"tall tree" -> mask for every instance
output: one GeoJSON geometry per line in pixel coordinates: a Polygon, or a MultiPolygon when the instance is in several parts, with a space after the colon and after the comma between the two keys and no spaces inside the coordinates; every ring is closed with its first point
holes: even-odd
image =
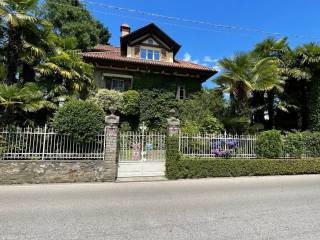
{"type": "Polygon", "coordinates": [[[83,50],[92,49],[97,43],[107,43],[111,35],[110,34],[107,28],[103,26],[100,22],[96,20],[91,16],[89,11],[85,9],[84,5],[78,0],[45,0],[45,2],[40,13],[48,20],[52,23],[54,27],[54,31],[60,36],[65,37],[75,37],[77,40],[77,44],[76,48],[83,50]]]}
{"type": "Polygon", "coordinates": [[[274,89],[282,90],[283,82],[279,76],[277,59],[270,57],[259,59],[254,58],[251,54],[238,54],[233,58],[226,58],[221,60],[219,63],[224,72],[214,80],[219,85],[224,89],[224,91],[230,94],[230,115],[237,118],[241,117],[248,120],[241,120],[243,124],[245,121],[250,122],[251,110],[249,107],[249,99],[251,98],[254,91],[260,91],[262,92],[274,89]]]}
{"type": "MultiPolygon", "coordinates": [[[[295,61],[295,55],[290,48],[287,41],[287,38],[282,38],[278,40],[272,38],[268,38],[263,41],[257,44],[256,45],[252,52],[253,56],[258,59],[269,58],[271,57],[277,59],[277,63],[279,72],[279,77],[285,82],[284,89],[288,90],[292,84],[294,79],[299,80],[303,79],[308,77],[308,75],[298,67],[296,66],[295,61]]],[[[288,96],[285,91],[278,91],[277,88],[273,88],[263,94],[259,93],[255,93],[254,96],[253,103],[263,104],[265,102],[265,108],[268,112],[269,120],[267,126],[269,129],[275,127],[275,121],[276,113],[285,112],[289,113],[289,109],[291,112],[296,111],[298,106],[299,108],[301,104],[299,104],[288,96]],[[266,96],[266,100],[264,101],[264,96],[266,96]]],[[[264,110],[264,108],[260,106],[260,109],[264,110]]]]}
{"type": "MultiPolygon", "coordinates": [[[[252,54],[256,59],[270,58],[270,57],[278,59],[278,63],[279,67],[283,67],[287,62],[290,49],[287,42],[287,38],[283,38],[279,40],[272,38],[268,38],[260,43],[256,44],[255,48],[253,49],[252,54]]],[[[268,116],[269,118],[267,126],[270,129],[274,127],[275,111],[275,101],[277,92],[277,88],[273,88],[266,92],[253,92],[253,98],[252,103],[257,110],[254,117],[258,121],[264,121],[265,110],[267,110],[268,116]],[[266,100],[264,99],[266,95],[266,100]]]]}
{"type": "Polygon", "coordinates": [[[90,90],[92,90],[94,86],[94,82],[92,77],[93,73],[92,65],[85,63],[82,58],[81,54],[78,50],[74,50],[75,44],[75,40],[72,38],[62,38],[52,33],[48,42],[51,44],[46,55],[41,62],[41,63],[34,67],[39,76],[39,81],[44,84],[50,98],[55,98],[64,95],[77,95],[84,99],[88,94],[90,90]]]}
{"type": "Polygon", "coordinates": [[[306,96],[308,96],[306,109],[307,107],[309,111],[308,113],[309,127],[310,129],[316,131],[320,131],[320,72],[320,45],[314,43],[306,44],[296,49],[297,57],[297,61],[301,68],[308,72],[311,76],[310,80],[306,84],[307,88],[306,92],[306,96]]]}
{"type": "Polygon", "coordinates": [[[7,65],[7,74],[5,82],[8,84],[13,84],[17,82],[16,76],[18,72],[18,68],[21,63],[20,61],[21,55],[21,51],[25,43],[24,36],[32,28],[37,28],[38,25],[43,23],[39,18],[35,17],[31,12],[35,10],[38,0],[4,0],[0,2],[0,14],[4,23],[6,29],[7,37],[7,55],[6,59],[7,65]]]}

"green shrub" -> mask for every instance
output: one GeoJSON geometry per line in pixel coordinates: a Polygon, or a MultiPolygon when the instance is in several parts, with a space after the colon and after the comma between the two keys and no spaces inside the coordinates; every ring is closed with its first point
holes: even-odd
{"type": "Polygon", "coordinates": [[[274,130],[269,130],[271,131],[266,131],[259,134],[257,139],[256,148],[256,153],[259,158],[268,158],[272,159],[281,157],[283,153],[283,144],[281,135],[280,131],[274,130]]]}
{"type": "Polygon", "coordinates": [[[280,159],[209,159],[191,158],[183,157],[179,162],[179,166],[171,169],[170,175],[168,175],[168,179],[189,178],[223,177],[253,176],[280,175],[312,174],[320,174],[320,159],[288,159],[284,160],[280,159]]]}
{"type": "Polygon", "coordinates": [[[98,133],[101,133],[104,127],[104,117],[105,115],[101,107],[93,102],[78,100],[74,100],[69,102],[68,102],[55,113],[53,119],[53,126],[59,133],[71,135],[76,141],[82,142],[86,142],[93,141],[98,133]]]}
{"type": "Polygon", "coordinates": [[[111,108],[116,110],[120,112],[122,111],[123,103],[123,96],[121,92],[113,90],[103,89],[99,89],[97,93],[95,95],[91,100],[97,104],[102,107],[102,108],[106,114],[109,113],[111,108]]]}
{"type": "Polygon", "coordinates": [[[180,167],[180,162],[179,143],[179,138],[174,136],[175,137],[167,137],[166,140],[166,176],[170,179],[175,179],[180,177],[179,173],[180,167]]]}
{"type": "Polygon", "coordinates": [[[172,92],[168,92],[164,90],[153,89],[151,90],[142,90],[140,93],[140,123],[144,122],[150,130],[165,131],[167,126],[167,119],[170,114],[170,110],[176,107],[176,101],[175,96],[172,92]]]}
{"type": "Polygon", "coordinates": [[[120,131],[124,132],[128,131],[132,131],[132,129],[129,122],[122,122],[120,125],[120,131]]]}
{"type": "Polygon", "coordinates": [[[216,118],[210,114],[209,115],[208,113],[204,115],[201,122],[200,132],[205,133],[213,134],[217,134],[222,132],[224,131],[224,127],[222,123],[216,118]]]}
{"type": "Polygon", "coordinates": [[[200,131],[200,126],[198,122],[191,120],[185,120],[182,125],[181,130],[182,133],[186,134],[195,135],[199,133],[200,131]]]}
{"type": "Polygon", "coordinates": [[[211,115],[207,114],[205,115],[204,115],[201,121],[197,121],[188,119],[186,119],[182,122],[182,126],[181,131],[186,134],[193,134],[193,135],[201,133],[212,134],[220,134],[224,129],[223,124],[217,119],[211,115]]]}
{"type": "Polygon", "coordinates": [[[286,156],[292,158],[301,158],[304,152],[305,144],[305,142],[302,133],[298,132],[294,133],[289,133],[283,138],[283,142],[284,146],[283,151],[286,156]]]}
{"type": "Polygon", "coordinates": [[[308,95],[309,103],[308,101],[309,113],[309,128],[313,131],[320,131],[320,82],[318,78],[318,77],[311,79],[309,89],[308,95]]]}
{"type": "Polygon", "coordinates": [[[3,136],[1,134],[0,137],[0,157],[1,155],[1,154],[5,152],[6,150],[6,142],[3,136]]]}
{"type": "Polygon", "coordinates": [[[140,96],[139,92],[138,92],[134,90],[128,90],[130,91],[123,92],[122,114],[127,115],[137,115],[139,114],[139,110],[140,96]]]}
{"type": "Polygon", "coordinates": [[[308,157],[320,157],[320,132],[312,132],[314,133],[309,132],[308,132],[301,133],[305,143],[305,151],[308,157]]]}

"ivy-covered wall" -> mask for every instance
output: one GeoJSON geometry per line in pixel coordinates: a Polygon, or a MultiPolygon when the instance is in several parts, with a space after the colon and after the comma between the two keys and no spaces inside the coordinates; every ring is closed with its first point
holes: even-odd
{"type": "Polygon", "coordinates": [[[186,87],[186,91],[187,95],[189,95],[198,91],[201,90],[202,80],[195,78],[187,78],[175,76],[171,76],[158,74],[149,73],[133,72],[117,71],[100,68],[95,68],[95,73],[94,77],[98,87],[101,88],[105,88],[105,84],[103,78],[103,73],[107,73],[124,75],[128,75],[133,77],[132,84],[132,89],[136,90],[149,89],[161,89],[166,90],[175,94],[177,90],[177,86],[182,85],[186,87]]]}

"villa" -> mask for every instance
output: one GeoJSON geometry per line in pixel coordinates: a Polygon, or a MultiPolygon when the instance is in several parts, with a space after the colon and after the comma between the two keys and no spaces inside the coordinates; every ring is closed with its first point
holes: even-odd
{"type": "Polygon", "coordinates": [[[216,70],[208,67],[176,59],[176,55],[182,46],[179,44],[153,23],[132,32],[128,24],[121,25],[120,29],[121,33],[120,42],[120,47],[108,45],[99,44],[90,52],[82,53],[85,61],[94,64],[94,78],[99,88],[104,88],[125,91],[131,89],[139,90],[140,89],[164,89],[175,93],[177,99],[185,99],[191,94],[200,90],[203,82],[216,74],[216,70]]]}

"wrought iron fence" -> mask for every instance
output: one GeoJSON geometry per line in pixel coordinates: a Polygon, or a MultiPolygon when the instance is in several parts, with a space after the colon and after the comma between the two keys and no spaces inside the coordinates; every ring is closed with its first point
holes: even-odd
{"type": "Polygon", "coordinates": [[[0,128],[0,159],[3,160],[102,160],[104,156],[104,150],[106,133],[97,134],[95,141],[81,143],[74,140],[68,135],[58,134],[52,129],[47,127],[41,128],[7,128],[0,128]]]}
{"type": "Polygon", "coordinates": [[[179,149],[182,154],[187,156],[200,157],[220,157],[243,158],[256,158],[256,135],[230,135],[225,133],[225,134],[214,135],[212,134],[204,134],[192,135],[180,134],[179,139],[179,149]]]}
{"type": "Polygon", "coordinates": [[[165,134],[158,132],[148,132],[142,131],[140,132],[121,132],[119,136],[119,161],[165,161],[165,134]]]}

